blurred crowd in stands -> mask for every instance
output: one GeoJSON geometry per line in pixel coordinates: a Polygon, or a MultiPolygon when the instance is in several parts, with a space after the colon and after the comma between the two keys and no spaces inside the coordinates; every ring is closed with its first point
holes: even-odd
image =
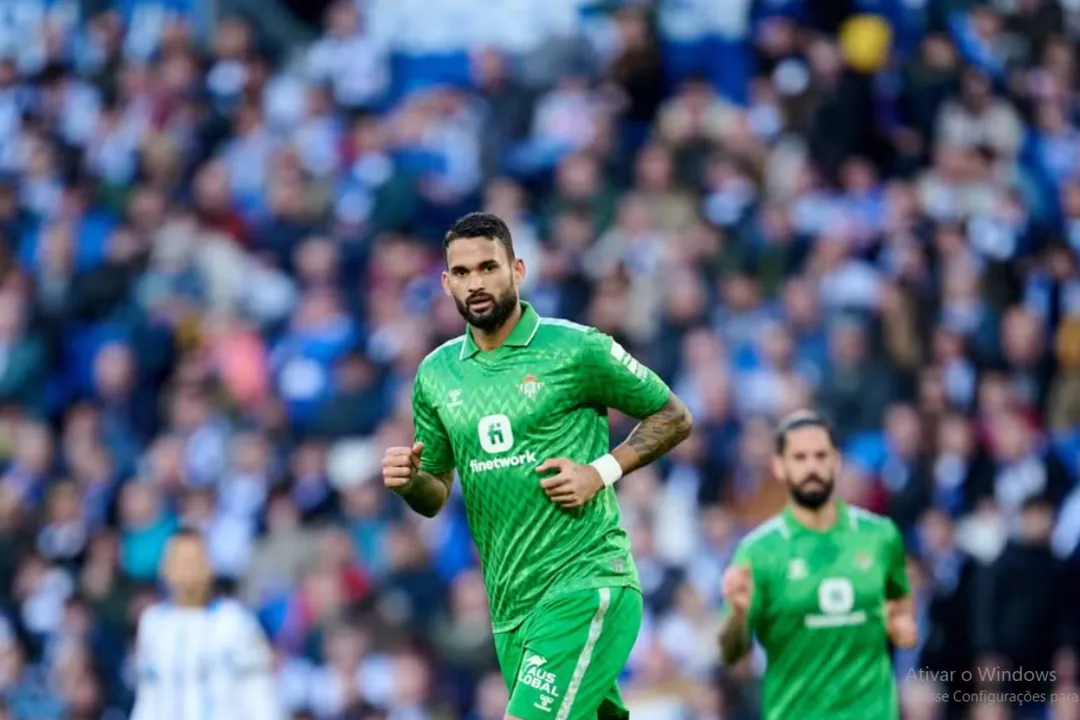
{"type": "MultiPolygon", "coordinates": [[[[934,684],[910,669],[947,671],[944,691],[994,689],[961,675],[977,665],[1052,671],[1054,682],[1010,688],[1076,692],[1080,592],[1080,65],[1080,3],[1070,0],[341,0],[330,5],[314,43],[284,48],[265,41],[257,15],[214,17],[198,2],[88,2],[11,0],[0,5],[0,695],[4,720],[122,720],[132,698],[131,641],[139,611],[158,596],[157,567],[165,541],[179,524],[203,528],[223,587],[254,607],[276,649],[281,699],[298,720],[502,720],[507,692],[495,667],[486,600],[460,501],[432,521],[419,519],[380,486],[381,448],[409,442],[411,375],[428,350],[462,331],[462,319],[440,290],[441,232],[456,215],[482,208],[507,218],[529,273],[522,292],[543,313],[590,324],[614,335],[670,383],[696,414],[696,434],[667,460],[623,480],[618,489],[647,599],[646,622],[622,683],[635,720],[752,720],[759,666],[719,668],[716,638],[719,579],[740,536],[783,504],[784,490],[768,476],[773,418],[814,403],[836,422],[847,460],[837,486],[844,497],[897,519],[908,541],[923,642],[896,661],[907,718],[1010,717],[1007,707],[936,701],[934,684]],[[891,29],[887,49],[854,34],[836,41],[848,15],[862,12],[891,29]]],[[[1035,710],[1057,720],[1080,717],[1080,702],[1035,710]]]]}

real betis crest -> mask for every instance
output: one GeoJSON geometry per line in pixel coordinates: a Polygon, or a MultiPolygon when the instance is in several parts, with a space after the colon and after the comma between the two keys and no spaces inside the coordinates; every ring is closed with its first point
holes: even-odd
{"type": "Polygon", "coordinates": [[[535,376],[531,374],[524,377],[521,383],[516,386],[528,399],[533,399],[543,386],[543,383],[539,382],[535,376]]]}

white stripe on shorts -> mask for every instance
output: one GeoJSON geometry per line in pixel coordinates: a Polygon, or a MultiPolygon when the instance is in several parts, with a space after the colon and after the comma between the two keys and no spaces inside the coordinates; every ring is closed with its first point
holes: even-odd
{"type": "Polygon", "coordinates": [[[611,599],[611,592],[609,588],[598,589],[599,603],[597,610],[591,622],[587,639],[579,657],[566,693],[557,713],[555,720],[567,720],[570,714],[574,700],[591,662],[591,657],[596,644],[603,630],[603,621],[611,599]]]}

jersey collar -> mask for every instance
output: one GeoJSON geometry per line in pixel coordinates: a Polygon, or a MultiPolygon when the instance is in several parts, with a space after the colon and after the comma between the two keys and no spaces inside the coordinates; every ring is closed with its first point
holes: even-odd
{"type": "Polygon", "coordinates": [[[846,502],[838,498],[835,502],[837,509],[837,516],[835,524],[826,531],[817,531],[809,529],[799,522],[793,513],[790,504],[786,505],[783,511],[783,520],[790,531],[823,534],[829,533],[841,528],[847,528],[852,526],[852,520],[846,502]]]}
{"type": "MultiPolygon", "coordinates": [[[[529,345],[535,335],[540,323],[540,317],[529,302],[521,301],[522,313],[517,323],[502,345],[513,347],[524,347],[529,345]]],[[[478,353],[480,349],[473,339],[471,329],[467,325],[460,357],[462,359],[471,357],[478,353]]]]}

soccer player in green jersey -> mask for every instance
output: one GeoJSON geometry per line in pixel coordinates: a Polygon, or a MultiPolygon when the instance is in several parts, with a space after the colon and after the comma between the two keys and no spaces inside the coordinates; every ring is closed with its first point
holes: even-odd
{"type": "Polygon", "coordinates": [[[749,653],[755,636],[767,655],[763,692],[763,720],[899,720],[899,706],[888,643],[911,648],[918,638],[906,571],[906,554],[901,536],[893,521],[836,500],[832,495],[840,458],[829,426],[818,413],[799,410],[779,425],[772,473],[787,485],[790,501],[782,513],[761,525],[743,539],[722,582],[726,602],[720,640],[724,662],[732,665],[749,653]]]}
{"type": "Polygon", "coordinates": [[[612,485],[619,477],[661,457],[689,435],[692,422],[687,408],[652,371],[641,365],[608,335],[571,322],[540,317],[517,293],[527,268],[514,254],[509,228],[495,215],[476,213],[460,218],[446,234],[443,285],[467,322],[466,333],[434,350],[420,365],[413,386],[415,445],[388,449],[383,460],[384,483],[420,514],[433,517],[449,498],[455,468],[461,480],[469,527],[478,549],[491,607],[497,656],[510,692],[508,720],[588,720],[629,717],[615,682],[637,638],[643,611],[641,590],[612,485]],[[609,452],[608,408],[641,420],[625,442],[609,452]]]}

